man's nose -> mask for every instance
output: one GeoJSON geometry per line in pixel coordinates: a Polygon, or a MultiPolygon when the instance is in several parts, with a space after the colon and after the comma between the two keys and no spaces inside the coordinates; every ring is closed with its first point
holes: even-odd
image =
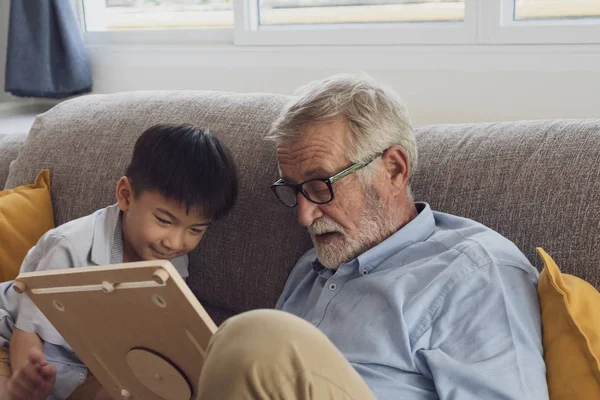
{"type": "Polygon", "coordinates": [[[319,205],[312,202],[307,199],[300,193],[298,193],[298,221],[301,226],[307,227],[311,226],[314,221],[323,215],[319,205]]]}

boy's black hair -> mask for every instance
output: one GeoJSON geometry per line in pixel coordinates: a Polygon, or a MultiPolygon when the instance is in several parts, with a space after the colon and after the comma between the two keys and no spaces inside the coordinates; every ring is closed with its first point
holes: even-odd
{"type": "Polygon", "coordinates": [[[168,199],[173,200],[185,206],[188,213],[192,207],[198,207],[206,217],[216,220],[227,214],[232,208],[237,198],[238,189],[237,172],[234,160],[230,151],[217,137],[205,130],[199,129],[187,124],[180,125],[160,124],[147,129],[138,139],[135,145],[131,161],[125,173],[132,183],[134,196],[139,196],[143,191],[156,190],[168,199]]]}

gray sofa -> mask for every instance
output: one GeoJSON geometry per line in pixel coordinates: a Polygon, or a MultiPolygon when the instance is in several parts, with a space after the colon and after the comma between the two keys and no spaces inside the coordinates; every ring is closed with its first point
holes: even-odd
{"type": "MultiPolygon", "coordinates": [[[[37,118],[28,136],[16,135],[0,137],[0,187],[10,188],[32,182],[40,169],[51,168],[52,197],[57,225],[84,215],[114,202],[115,183],[123,173],[136,138],[147,127],[160,122],[189,123],[208,128],[225,141],[235,154],[240,169],[241,189],[239,201],[233,213],[213,226],[200,246],[191,256],[189,285],[217,323],[234,314],[257,308],[273,307],[293,264],[310,245],[308,235],[295,223],[295,212],[279,204],[268,187],[277,177],[274,145],[262,139],[280,109],[290,98],[272,94],[241,94],[195,91],[164,91],[85,96],[61,103],[37,118]]],[[[581,277],[600,288],[600,120],[563,120],[431,126],[417,129],[420,163],[412,182],[416,198],[430,203],[435,209],[475,219],[500,232],[515,242],[536,266],[541,267],[534,250],[536,246],[545,247],[564,271],[581,277]]]]}

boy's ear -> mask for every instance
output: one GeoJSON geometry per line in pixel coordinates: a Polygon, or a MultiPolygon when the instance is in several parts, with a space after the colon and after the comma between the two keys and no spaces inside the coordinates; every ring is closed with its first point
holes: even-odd
{"type": "Polygon", "coordinates": [[[128,177],[124,176],[119,179],[119,180],[116,186],[116,197],[118,205],[120,210],[124,212],[128,210],[133,200],[133,189],[130,181],[128,177]]]}

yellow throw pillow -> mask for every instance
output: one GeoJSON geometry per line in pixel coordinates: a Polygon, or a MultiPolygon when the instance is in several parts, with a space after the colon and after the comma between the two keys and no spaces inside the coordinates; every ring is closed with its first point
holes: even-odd
{"type": "Polygon", "coordinates": [[[0,282],[11,280],[17,276],[23,260],[30,248],[34,246],[43,234],[54,227],[54,217],[50,194],[50,170],[43,170],[38,175],[34,184],[21,186],[10,190],[0,191],[0,282]]]}
{"type": "Polygon", "coordinates": [[[539,278],[538,291],[541,309],[543,334],[544,357],[547,369],[547,377],[550,399],[555,400],[600,400],[600,294],[593,286],[581,279],[571,275],[561,273],[557,265],[543,249],[537,248],[538,253],[543,260],[545,266],[539,278]]]}

